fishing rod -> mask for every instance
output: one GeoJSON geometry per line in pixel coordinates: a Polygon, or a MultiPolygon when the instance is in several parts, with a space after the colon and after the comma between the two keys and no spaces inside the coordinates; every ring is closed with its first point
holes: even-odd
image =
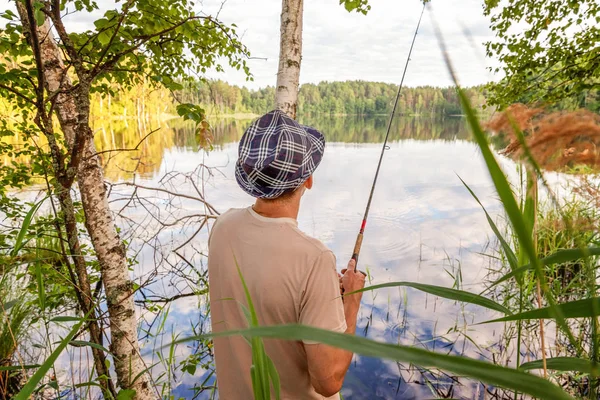
{"type": "Polygon", "coordinates": [[[378,164],[373,182],[364,215],[359,233],[357,237],[353,253],[351,258],[355,260],[357,264],[365,230],[369,212],[379,173],[383,158],[385,152],[388,148],[387,144],[393,121],[401,93],[405,76],[407,71],[408,66],[416,38],[425,9],[428,0],[423,1],[423,8],[414,34],[406,63],[404,69],[402,77],[395,100],[394,106],[390,117],[384,142],[382,148],[378,164]]]}

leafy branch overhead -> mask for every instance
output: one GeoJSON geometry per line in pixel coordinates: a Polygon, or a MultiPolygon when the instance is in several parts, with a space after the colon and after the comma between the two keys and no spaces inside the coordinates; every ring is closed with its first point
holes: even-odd
{"type": "Polygon", "coordinates": [[[487,55],[498,59],[503,66],[495,68],[494,72],[503,72],[506,77],[501,82],[489,84],[492,90],[490,102],[502,106],[517,102],[527,103],[569,101],[572,107],[585,107],[589,92],[600,89],[600,49],[597,44],[600,40],[600,3],[595,0],[567,1],[559,0],[542,1],[532,0],[512,0],[506,3],[495,0],[486,0],[484,7],[485,14],[490,17],[492,28],[498,39],[486,43],[487,55]]]}
{"type": "MultiPolygon", "coordinates": [[[[95,2],[87,0],[66,1],[34,1],[35,16],[38,24],[43,23],[45,17],[50,18],[64,50],[66,64],[74,70],[78,80],[93,82],[92,88],[96,90],[110,90],[109,82],[114,82],[127,87],[138,81],[141,76],[149,76],[156,82],[170,89],[179,89],[180,85],[177,80],[204,74],[209,69],[223,70],[222,60],[226,60],[231,67],[244,71],[251,80],[246,62],[249,52],[238,39],[235,25],[227,26],[214,17],[196,12],[194,3],[184,0],[165,2],[150,0],[135,1],[129,0],[123,3],[120,9],[107,10],[102,17],[94,22],[95,29],[82,32],[67,32],[62,19],[65,15],[80,12],[92,12],[99,9],[95,2]]],[[[31,54],[21,35],[23,31],[15,14],[9,10],[0,15],[9,22],[0,32],[0,47],[7,56],[27,56],[31,54]]],[[[0,65],[0,75],[4,72],[0,65]]]]}
{"type": "Polygon", "coordinates": [[[359,12],[365,15],[370,11],[371,7],[368,3],[368,0],[340,0],[340,5],[343,5],[348,12],[352,12],[353,11],[359,12]]]}

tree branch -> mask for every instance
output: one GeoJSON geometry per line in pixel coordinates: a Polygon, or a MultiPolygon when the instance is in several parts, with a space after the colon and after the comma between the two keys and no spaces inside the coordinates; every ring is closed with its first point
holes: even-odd
{"type": "Polygon", "coordinates": [[[83,160],[87,160],[101,154],[113,152],[123,152],[134,151],[138,150],[139,146],[151,135],[156,132],[160,130],[162,128],[158,128],[153,130],[143,137],[134,148],[122,149],[114,149],[101,151],[91,155],[85,159],[83,160]]]}
{"type": "Polygon", "coordinates": [[[1,83],[0,84],[0,89],[3,89],[8,91],[12,93],[28,103],[33,105],[36,106],[36,101],[29,98],[17,90],[1,83]]]}
{"type": "Polygon", "coordinates": [[[126,4],[123,7],[123,11],[117,23],[116,28],[111,37],[108,43],[102,51],[97,62],[95,66],[92,70],[90,74],[93,78],[97,75],[99,66],[100,66],[109,49],[113,43],[129,11],[132,4],[133,4],[133,0],[128,0],[126,4]]]}
{"type": "Polygon", "coordinates": [[[205,289],[197,292],[185,293],[178,294],[171,297],[155,296],[143,296],[145,300],[135,300],[135,304],[146,304],[147,302],[158,303],[169,303],[178,299],[182,298],[198,296],[208,293],[208,289],[205,289]]]}
{"type": "Polygon", "coordinates": [[[104,64],[100,64],[93,70],[94,74],[92,77],[94,77],[115,65],[122,57],[135,51],[143,45],[152,39],[166,34],[173,31],[178,28],[191,21],[195,20],[206,19],[210,17],[196,16],[192,16],[180,21],[172,26],[161,31],[146,35],[142,35],[135,38],[141,41],[127,49],[115,54],[108,60],[104,64]]]}

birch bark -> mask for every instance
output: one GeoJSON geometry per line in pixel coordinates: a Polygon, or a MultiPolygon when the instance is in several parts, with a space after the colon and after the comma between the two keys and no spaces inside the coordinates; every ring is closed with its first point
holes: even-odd
{"type": "Polygon", "coordinates": [[[281,23],[280,34],[281,32],[280,44],[279,65],[277,79],[275,104],[277,108],[285,112],[292,118],[296,119],[299,85],[299,81],[302,53],[302,34],[303,12],[303,0],[283,0],[282,4],[281,23]]]}
{"type": "MultiPolygon", "coordinates": [[[[89,124],[90,104],[90,81],[85,79],[80,74],[78,85],[74,87],[69,76],[60,50],[53,36],[48,18],[45,23],[36,27],[36,35],[29,35],[38,39],[45,87],[50,99],[54,99],[54,109],[65,137],[70,157],[79,157],[80,161],[76,164],[73,172],[76,176],[81,195],[85,218],[85,224],[99,262],[107,300],[111,337],[110,351],[113,355],[118,385],[124,389],[132,389],[136,391],[135,399],[153,399],[158,398],[147,373],[145,373],[146,367],[141,357],[137,337],[137,323],[133,299],[133,286],[130,280],[125,248],[116,229],[108,202],[102,166],[94,144],[92,131],[89,124]]],[[[29,20],[25,7],[21,2],[17,2],[18,9],[25,31],[31,32],[29,20]]],[[[84,265],[79,284],[84,284],[84,291],[91,293],[84,265]]],[[[70,60],[75,66],[78,60],[70,60]]]]}

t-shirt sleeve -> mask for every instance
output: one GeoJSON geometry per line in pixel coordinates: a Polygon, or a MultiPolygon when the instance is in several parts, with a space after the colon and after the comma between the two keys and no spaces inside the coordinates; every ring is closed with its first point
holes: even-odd
{"type": "MultiPolygon", "coordinates": [[[[309,274],[302,296],[299,321],[300,324],[306,325],[341,333],[345,332],[346,328],[346,323],[344,314],[343,303],[340,295],[339,282],[336,270],[336,262],[335,257],[331,251],[324,251],[317,259],[309,274]]],[[[305,344],[313,344],[316,342],[304,341],[305,344]]]]}

